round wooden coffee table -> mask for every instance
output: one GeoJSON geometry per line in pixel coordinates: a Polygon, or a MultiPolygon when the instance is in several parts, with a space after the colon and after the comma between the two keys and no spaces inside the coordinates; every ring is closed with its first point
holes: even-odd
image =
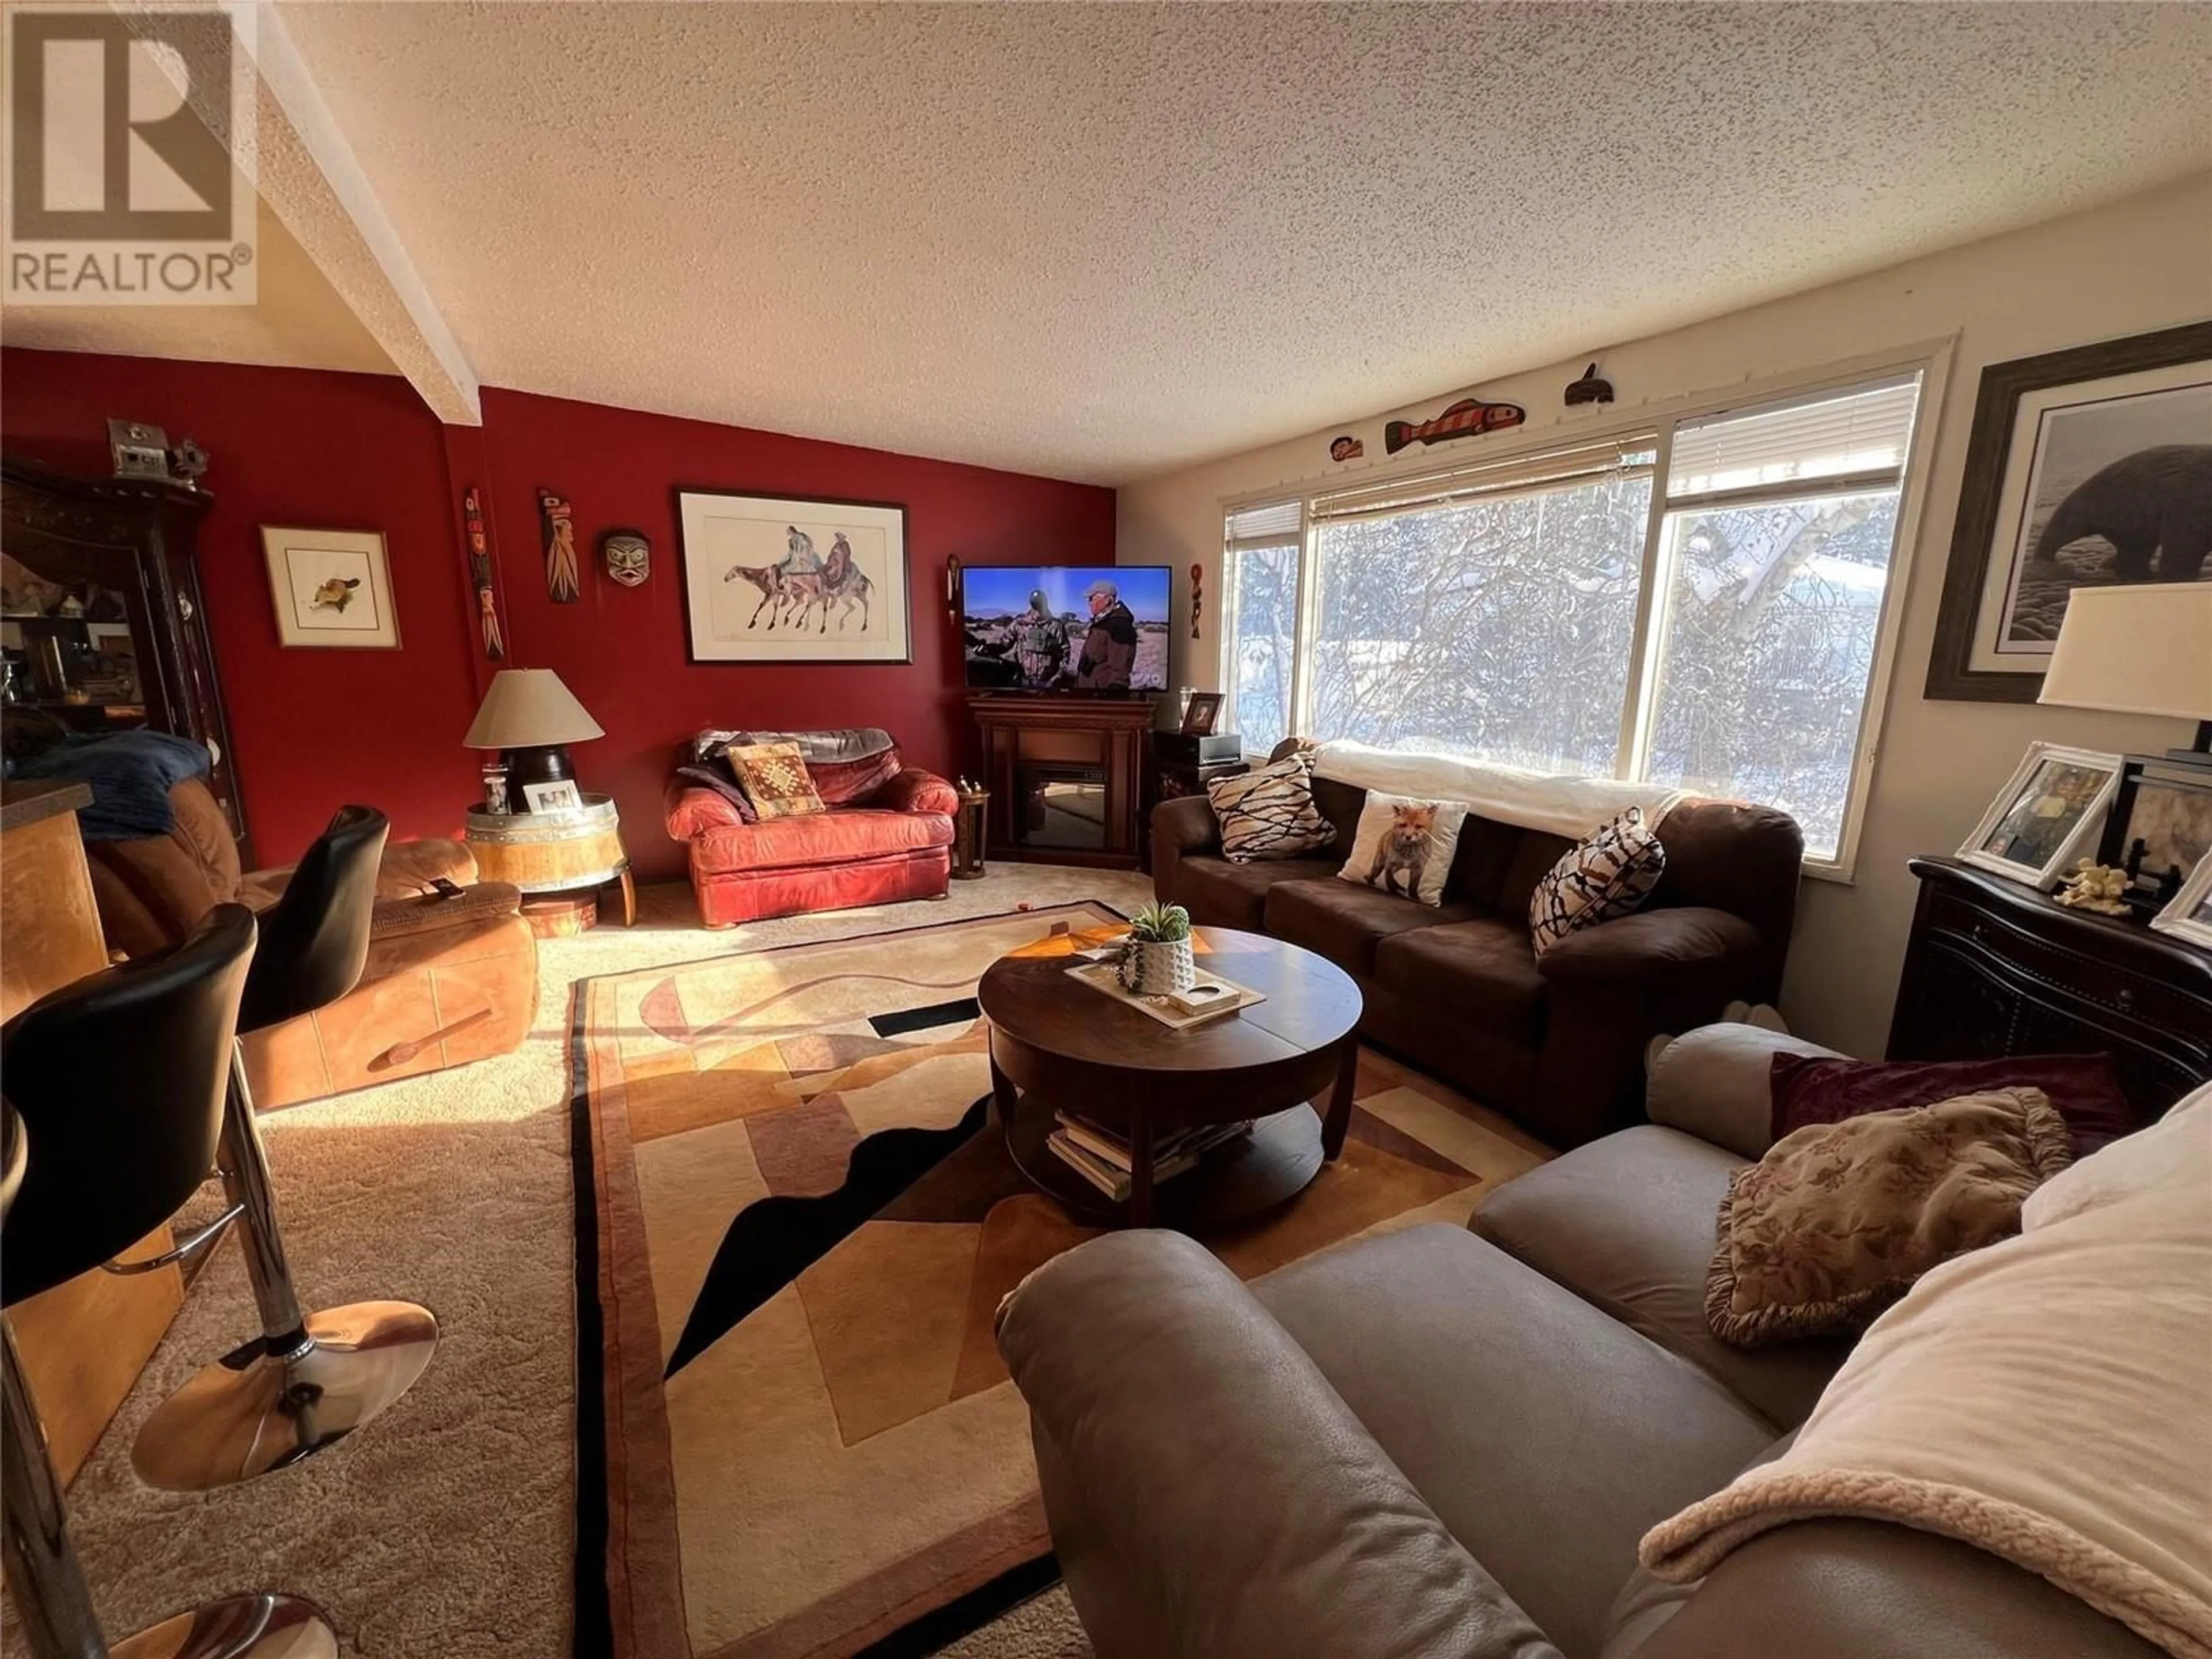
{"type": "Polygon", "coordinates": [[[977,997],[990,1024],[989,1048],[996,1109],[1012,1158],[1038,1188],[1084,1215],[1127,1224],[1200,1231],[1250,1216],[1294,1197],[1340,1152],[1351,1117],[1362,995],[1352,978],[1318,955],[1263,935],[1206,927],[1194,935],[1202,969],[1265,994],[1266,1001],[1180,1031],[1068,975],[1075,957],[1036,951],[1003,957],[983,975],[977,997]],[[1129,1200],[1118,1205],[1062,1162],[1045,1144],[1063,1109],[1127,1136],[1134,1164],[1129,1200]],[[1251,1136],[1206,1153],[1195,1169],[1153,1186],[1151,1142],[1182,1128],[1258,1118],[1251,1136]],[[1325,1101],[1325,1117],[1307,1103],[1325,1101]]]}

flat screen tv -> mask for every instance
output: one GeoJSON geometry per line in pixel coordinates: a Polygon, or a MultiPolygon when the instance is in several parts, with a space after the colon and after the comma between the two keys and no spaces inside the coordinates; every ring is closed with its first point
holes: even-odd
{"type": "Polygon", "coordinates": [[[967,684],[972,688],[1108,695],[1150,694],[1167,689],[1170,571],[1164,566],[969,566],[962,573],[962,606],[967,684]]]}

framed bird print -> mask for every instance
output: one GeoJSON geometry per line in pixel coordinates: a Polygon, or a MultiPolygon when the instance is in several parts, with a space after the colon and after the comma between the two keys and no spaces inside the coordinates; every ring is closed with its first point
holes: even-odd
{"type": "Polygon", "coordinates": [[[400,643],[384,538],[380,532],[264,526],[262,532],[280,641],[287,647],[398,649],[400,643]]]}

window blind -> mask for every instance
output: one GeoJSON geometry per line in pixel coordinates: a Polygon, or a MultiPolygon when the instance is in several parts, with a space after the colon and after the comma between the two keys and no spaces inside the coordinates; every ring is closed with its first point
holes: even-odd
{"type": "Polygon", "coordinates": [[[1394,514],[1452,506],[1490,496],[1573,487],[1606,478],[1632,477],[1650,472],[1656,458],[1656,434],[1645,432],[1492,462],[1421,472],[1317,495],[1311,501],[1310,513],[1316,522],[1394,514]]]}
{"type": "Polygon", "coordinates": [[[1856,483],[1893,483],[1901,475],[1907,456],[1920,386],[1917,373],[1747,409],[1680,425],[1675,430],[1669,459],[1668,498],[1705,497],[1786,483],[1848,480],[1856,483]]]}
{"type": "Polygon", "coordinates": [[[1301,501],[1294,500],[1255,506],[1230,511],[1224,517],[1224,545],[1231,552],[1298,545],[1302,538],[1303,520],[1301,501]]]}

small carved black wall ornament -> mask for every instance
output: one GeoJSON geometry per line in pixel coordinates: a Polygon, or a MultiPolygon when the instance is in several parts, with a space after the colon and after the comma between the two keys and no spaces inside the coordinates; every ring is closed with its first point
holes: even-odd
{"type": "Polygon", "coordinates": [[[1614,390],[1610,381],[1597,375],[1597,362],[1592,361],[1581,377],[1565,387],[1565,402],[1567,407],[1594,404],[1612,404],[1614,400],[1614,390]]]}

